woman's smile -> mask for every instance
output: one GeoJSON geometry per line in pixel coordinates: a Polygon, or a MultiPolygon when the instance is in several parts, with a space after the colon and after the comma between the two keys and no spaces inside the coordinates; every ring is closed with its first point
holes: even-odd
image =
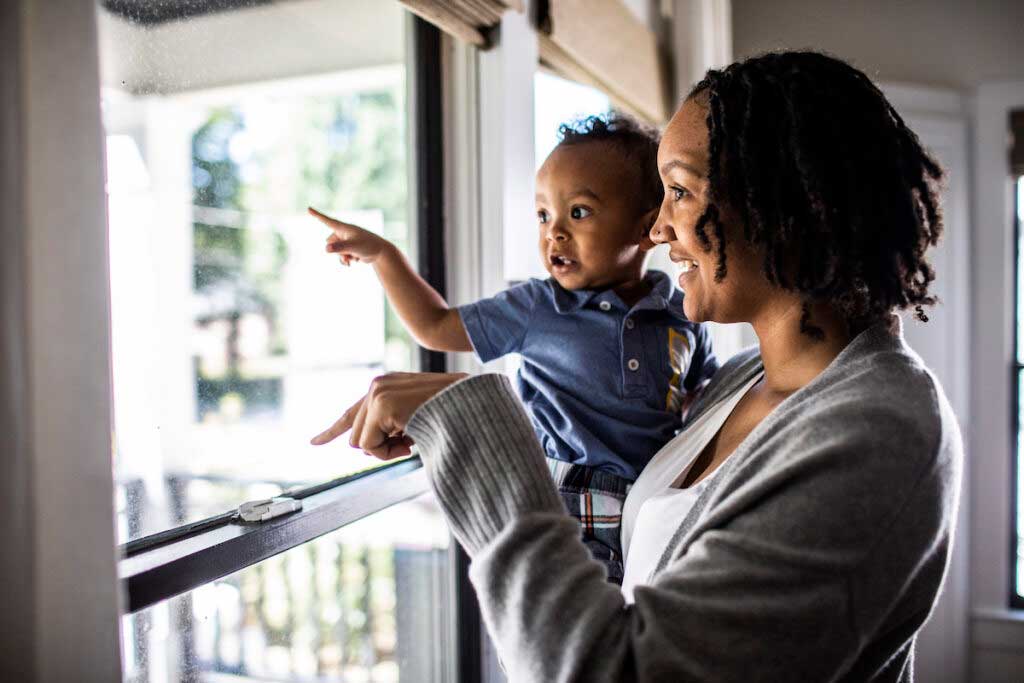
{"type": "Polygon", "coordinates": [[[687,283],[693,281],[697,276],[699,268],[699,263],[694,259],[687,257],[672,255],[670,253],[670,259],[675,266],[678,274],[678,283],[680,287],[685,289],[687,283]]]}
{"type": "Polygon", "coordinates": [[[681,266],[678,271],[679,273],[677,280],[678,284],[685,292],[689,287],[697,278],[697,267],[694,263],[693,267],[681,266]]]}

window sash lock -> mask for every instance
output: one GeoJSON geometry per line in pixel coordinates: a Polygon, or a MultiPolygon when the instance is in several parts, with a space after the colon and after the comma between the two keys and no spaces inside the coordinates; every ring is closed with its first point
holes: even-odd
{"type": "Polygon", "coordinates": [[[239,516],[243,522],[260,523],[288,514],[302,510],[302,501],[285,496],[246,502],[239,506],[238,511],[239,516]]]}

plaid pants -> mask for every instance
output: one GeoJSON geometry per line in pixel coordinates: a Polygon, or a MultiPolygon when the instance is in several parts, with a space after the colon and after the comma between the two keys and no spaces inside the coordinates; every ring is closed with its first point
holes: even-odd
{"type": "Polygon", "coordinates": [[[623,503],[633,482],[613,474],[585,466],[548,458],[547,462],[562,500],[570,515],[579,520],[582,530],[582,539],[594,558],[606,566],[609,582],[621,585],[623,577],[623,561],[621,545],[621,520],[623,503]]]}

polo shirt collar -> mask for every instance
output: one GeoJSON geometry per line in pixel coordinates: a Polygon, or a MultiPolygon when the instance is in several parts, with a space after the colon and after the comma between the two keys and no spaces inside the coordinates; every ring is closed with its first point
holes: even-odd
{"type": "Polygon", "coordinates": [[[565,314],[575,312],[591,301],[595,297],[602,292],[599,290],[589,290],[585,289],[577,290],[568,290],[562,287],[554,278],[550,278],[549,281],[553,291],[555,309],[558,313],[565,314]]]}
{"type": "Polygon", "coordinates": [[[644,279],[651,287],[651,291],[633,306],[631,310],[665,310],[669,305],[673,291],[673,286],[671,280],[664,272],[657,270],[649,270],[644,274],[644,279]]]}
{"type": "MultiPolygon", "coordinates": [[[[559,285],[554,278],[549,278],[553,293],[555,310],[559,313],[566,314],[574,312],[586,305],[599,295],[606,294],[621,307],[621,301],[615,293],[608,290],[583,289],[579,290],[568,290],[559,285]]],[[[663,310],[669,307],[669,302],[672,298],[673,288],[672,282],[666,274],[657,270],[650,270],[645,273],[644,278],[651,287],[651,291],[633,306],[631,310],[663,310]]]]}

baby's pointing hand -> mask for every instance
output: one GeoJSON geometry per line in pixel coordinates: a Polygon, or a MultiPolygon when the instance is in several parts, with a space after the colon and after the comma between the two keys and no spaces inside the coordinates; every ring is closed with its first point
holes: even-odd
{"type": "Polygon", "coordinates": [[[318,219],[332,231],[328,237],[325,249],[328,253],[338,253],[340,263],[347,266],[353,261],[367,263],[373,263],[390,243],[381,237],[369,231],[354,225],[343,222],[328,216],[309,206],[308,213],[318,219]]]}

